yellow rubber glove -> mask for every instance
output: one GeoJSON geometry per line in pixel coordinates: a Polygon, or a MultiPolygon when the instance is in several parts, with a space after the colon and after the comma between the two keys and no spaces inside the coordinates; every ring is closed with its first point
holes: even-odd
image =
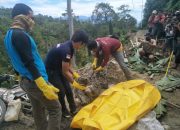
{"type": "Polygon", "coordinates": [[[122,52],[123,50],[123,48],[122,43],[120,47],[119,47],[117,51],[122,52]]]}
{"type": "Polygon", "coordinates": [[[59,92],[59,89],[58,89],[51,85],[47,84],[45,80],[44,81],[43,77],[40,77],[36,79],[35,82],[38,87],[43,93],[46,98],[50,100],[57,100],[58,98],[57,92],[59,92]]]}
{"type": "Polygon", "coordinates": [[[102,66],[98,67],[95,71],[96,72],[102,71],[103,69],[103,67],[102,66]]]}
{"type": "Polygon", "coordinates": [[[85,90],[86,88],[86,87],[80,84],[74,80],[72,85],[73,87],[81,90],[85,90]]]}
{"type": "Polygon", "coordinates": [[[76,79],[80,78],[80,76],[77,72],[73,72],[73,77],[76,79]]]}
{"type": "Polygon", "coordinates": [[[20,75],[16,75],[15,78],[16,81],[20,81],[21,78],[20,75]]]}
{"type": "Polygon", "coordinates": [[[92,68],[95,69],[97,65],[97,58],[94,58],[94,60],[92,64],[92,68]]]}

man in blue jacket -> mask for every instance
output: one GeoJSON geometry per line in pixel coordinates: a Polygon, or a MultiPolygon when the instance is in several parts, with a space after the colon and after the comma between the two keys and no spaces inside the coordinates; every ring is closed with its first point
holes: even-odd
{"type": "Polygon", "coordinates": [[[11,61],[11,63],[14,69],[18,72],[21,77],[21,80],[20,85],[27,93],[30,100],[33,108],[33,115],[37,129],[38,130],[60,130],[61,114],[62,114],[61,110],[61,106],[59,102],[57,92],[59,92],[59,90],[53,86],[48,83],[48,77],[42,60],[37,50],[36,44],[32,37],[27,32],[31,31],[34,24],[33,16],[33,12],[31,8],[25,4],[19,3],[14,6],[12,10],[12,15],[13,21],[12,25],[9,30],[8,30],[4,40],[6,51],[11,61]],[[47,109],[49,116],[49,120],[47,120],[47,118],[45,114],[45,109],[47,109]]]}

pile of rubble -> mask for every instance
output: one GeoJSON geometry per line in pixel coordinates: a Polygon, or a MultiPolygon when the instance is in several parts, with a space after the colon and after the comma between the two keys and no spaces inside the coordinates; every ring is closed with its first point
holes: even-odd
{"type": "MultiPolygon", "coordinates": [[[[123,72],[116,61],[115,60],[111,60],[102,72],[96,73],[94,73],[92,68],[91,65],[92,64],[88,64],[83,68],[79,69],[78,72],[81,76],[78,82],[79,82],[88,86],[87,87],[85,91],[77,90],[79,89],[74,89],[75,101],[79,109],[86,105],[90,103],[104,91],[110,87],[120,82],[122,82],[126,81],[126,79],[123,72]]],[[[148,127],[148,130],[165,130],[156,118],[156,114],[153,110],[153,112],[150,112],[148,115],[144,117],[138,122],[131,127],[130,130],[147,130],[148,127]]],[[[145,79],[145,81],[147,77],[143,76],[142,75],[135,72],[132,72],[132,77],[133,75],[134,79],[145,79]]]]}
{"type": "Polygon", "coordinates": [[[104,69],[102,72],[95,73],[92,69],[91,64],[87,64],[86,66],[78,70],[78,73],[82,76],[80,77],[78,82],[82,83],[83,84],[87,85],[87,87],[85,91],[83,91],[75,89],[74,92],[75,97],[75,101],[78,107],[81,107],[85,105],[90,103],[91,102],[97,97],[106,89],[113,85],[114,84],[116,84],[120,82],[126,81],[126,79],[123,72],[120,68],[118,64],[115,60],[111,60],[108,64],[104,69]]]}

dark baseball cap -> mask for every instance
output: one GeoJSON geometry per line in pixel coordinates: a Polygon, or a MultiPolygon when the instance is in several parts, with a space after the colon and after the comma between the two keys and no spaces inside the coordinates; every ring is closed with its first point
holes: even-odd
{"type": "Polygon", "coordinates": [[[22,3],[18,3],[13,7],[12,12],[11,14],[13,19],[14,17],[21,14],[26,15],[30,14],[30,12],[33,12],[31,8],[28,6],[22,3]]]}

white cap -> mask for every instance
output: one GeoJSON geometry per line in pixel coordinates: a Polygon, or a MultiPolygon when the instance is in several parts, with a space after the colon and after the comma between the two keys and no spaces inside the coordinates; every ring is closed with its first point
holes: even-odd
{"type": "Polygon", "coordinates": [[[157,11],[155,10],[152,11],[153,14],[157,14],[157,11]]]}
{"type": "Polygon", "coordinates": [[[180,11],[176,11],[175,14],[176,15],[180,14],[180,11]]]}

